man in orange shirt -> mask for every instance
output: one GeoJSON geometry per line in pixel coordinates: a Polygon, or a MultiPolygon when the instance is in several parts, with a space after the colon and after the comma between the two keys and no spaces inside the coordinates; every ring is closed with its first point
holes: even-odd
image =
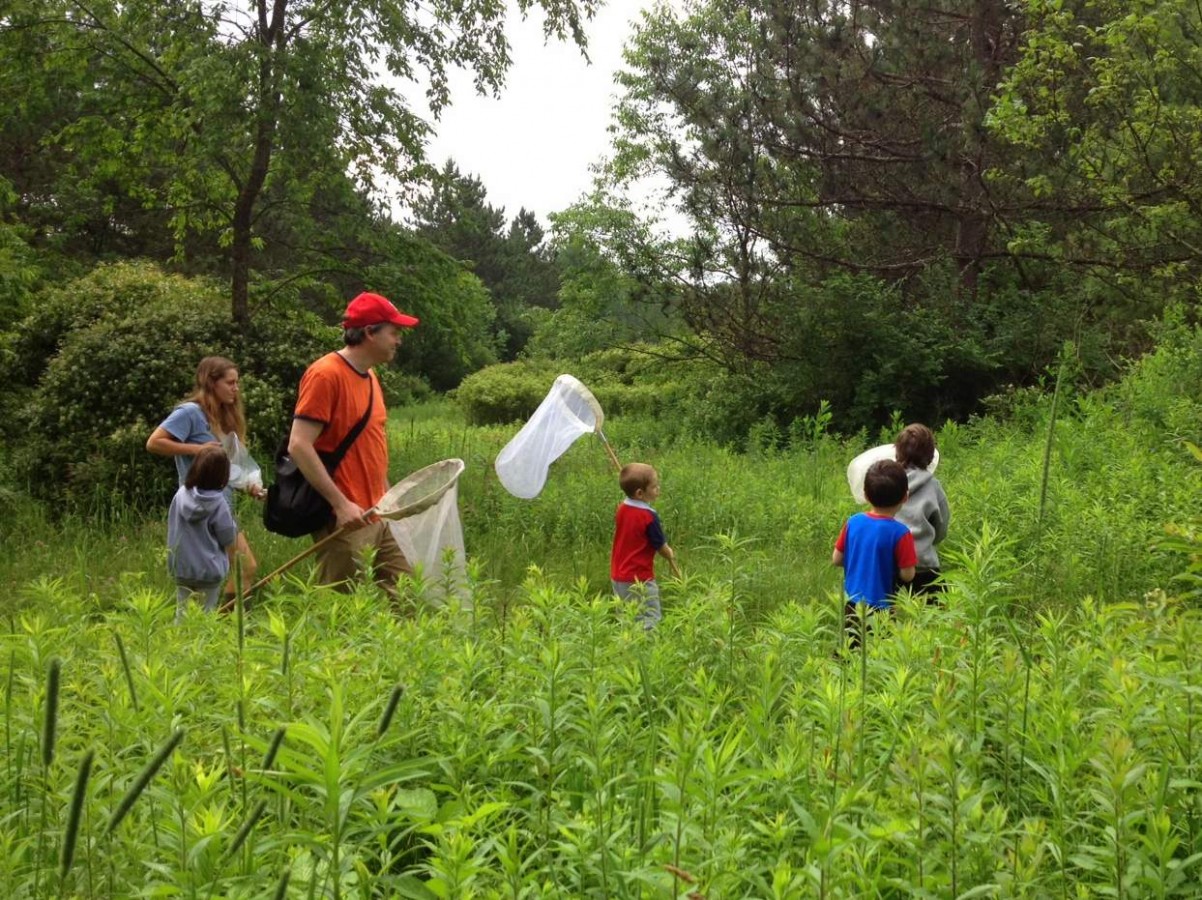
{"type": "Polygon", "coordinates": [[[313,536],[317,541],[344,527],[342,533],[317,551],[320,584],[347,589],[357,570],[359,554],[367,547],[375,548],[374,568],[377,582],[392,595],[400,574],[413,572],[385,522],[367,516],[366,511],[372,508],[389,488],[388,473],[387,413],[380,384],[371,367],[391,362],[401,341],[401,328],[416,327],[419,319],[400,313],[391,302],[376,293],[361,293],[349,303],[344,318],[344,348],[328,354],[311,364],[302,377],[289,440],[289,452],[305,479],[331,504],[333,519],[313,536]],[[367,423],[331,476],[318,453],[332,452],[371,409],[367,423]]]}

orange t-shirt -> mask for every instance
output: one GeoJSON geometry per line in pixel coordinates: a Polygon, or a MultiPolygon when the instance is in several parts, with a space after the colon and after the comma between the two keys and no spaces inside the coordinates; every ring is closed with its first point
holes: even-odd
{"type": "Polygon", "coordinates": [[[368,410],[369,396],[373,407],[370,419],[335,471],[333,478],[335,484],[347,498],[366,510],[374,506],[386,490],[388,473],[387,414],[380,385],[374,372],[360,373],[338,352],[331,352],[310,365],[301,379],[294,417],[320,423],[325,427],[313,446],[322,453],[333,452],[368,410]],[[370,394],[374,384],[374,397],[370,394]]]}

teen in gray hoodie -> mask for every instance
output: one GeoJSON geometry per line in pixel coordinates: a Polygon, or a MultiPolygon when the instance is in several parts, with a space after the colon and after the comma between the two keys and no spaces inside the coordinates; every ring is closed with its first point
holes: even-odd
{"type": "Polygon", "coordinates": [[[216,611],[221,586],[229,571],[228,549],[236,541],[237,529],[223,492],[229,478],[229,460],[221,446],[206,446],[194,459],[185,479],[172,500],[168,522],[168,566],[177,586],[176,623],[181,622],[192,594],[203,594],[205,611],[216,611]]]}
{"type": "Polygon", "coordinates": [[[950,512],[946,496],[939,482],[928,469],[934,457],[935,445],[933,433],[924,424],[910,424],[900,432],[895,442],[896,458],[906,469],[909,486],[909,497],[895,518],[909,527],[914,538],[917,554],[917,570],[911,587],[915,593],[928,595],[942,590],[942,585],[936,583],[940,572],[940,561],[936,546],[946,537],[950,520],[950,512]]]}

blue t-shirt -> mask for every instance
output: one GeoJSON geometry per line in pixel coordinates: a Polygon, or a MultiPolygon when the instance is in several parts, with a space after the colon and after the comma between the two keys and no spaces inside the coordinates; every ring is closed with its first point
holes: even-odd
{"type": "MultiPolygon", "coordinates": [[[[169,433],[174,439],[182,443],[200,445],[218,441],[202,408],[192,400],[177,406],[159,426],[169,433]]],[[[182,488],[195,457],[183,455],[177,455],[173,457],[177,469],[178,483],[182,488]]],[[[233,489],[227,486],[223,492],[231,513],[233,512],[233,489]]]]}
{"type": "MultiPolygon", "coordinates": [[[[201,445],[217,441],[203,409],[196,402],[188,401],[176,407],[159,426],[180,443],[201,445]]],[[[194,460],[194,456],[178,455],[173,458],[177,469],[178,483],[183,486],[189,470],[194,460]]]]}
{"type": "Polygon", "coordinates": [[[884,609],[890,607],[890,596],[894,593],[897,570],[916,565],[916,554],[913,536],[907,526],[893,518],[867,512],[853,515],[845,525],[834,548],[844,554],[845,590],[849,603],[864,602],[873,608],[884,609]]]}

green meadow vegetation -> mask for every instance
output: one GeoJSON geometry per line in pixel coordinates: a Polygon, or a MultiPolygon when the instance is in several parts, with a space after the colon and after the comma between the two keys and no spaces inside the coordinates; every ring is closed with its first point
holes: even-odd
{"type": "MultiPolygon", "coordinates": [[[[403,897],[1197,897],[1202,876],[1202,670],[1196,660],[1202,625],[1193,596],[1200,464],[1189,450],[1199,425],[1200,336],[1181,327],[1121,383],[1098,393],[1019,391],[993,403],[997,414],[938,431],[954,525],[944,555],[950,589],[941,608],[902,597],[898,616],[856,656],[843,656],[838,573],[829,564],[829,546],[852,505],[843,473],[848,458],[890,432],[837,439],[818,413],[783,434],[766,424],[736,453],[660,418],[618,417],[606,429],[623,460],[649,460],[663,473],[661,512],[686,576],[665,582],[665,622],[648,636],[607,592],[607,557],[617,486],[597,441],[580,440],[558,464],[537,501],[517,501],[499,488],[489,464],[516,426],[471,426],[448,400],[395,410],[389,431],[395,475],[452,455],[468,461],[459,499],[471,563],[468,595],[448,609],[428,601],[439,572],[421,573],[398,612],[372,587],[347,596],[311,586],[302,567],[226,618],[195,614],[175,628],[159,519],[117,509],[103,527],[7,497],[3,566],[4,762],[0,772],[0,891],[6,896],[403,897]]],[[[242,515],[264,566],[287,558],[297,545],[262,533],[249,506],[242,515]]]]}
{"type": "MultiPolygon", "coordinates": [[[[1202,513],[1202,177],[1202,5],[1196,0],[858,0],[855,4],[701,0],[650,4],[630,22],[613,82],[609,145],[570,206],[554,211],[495,207],[481,174],[426,156],[460,69],[480,93],[502,92],[514,55],[504,23],[529,14],[551,38],[587,51],[598,0],[389,0],[212,2],[8,0],[1,10],[0,92],[0,898],[854,898],[1202,898],[1202,513]],[[346,596],[320,587],[305,563],[223,616],[194,612],[176,627],[163,523],[175,469],[143,449],[149,432],[184,395],[201,357],[227,355],[239,368],[250,446],[264,464],[285,431],[304,367],[338,345],[346,301],[368,289],[422,320],[381,375],[394,479],[446,457],[466,460],[459,501],[469,557],[464,590],[445,605],[451,566],[406,580],[395,603],[368,586],[346,596]],[[952,517],[940,606],[905,595],[863,648],[844,647],[840,572],[830,565],[832,542],[854,507],[843,475],[847,462],[914,419],[936,427],[952,517]],[[516,501],[497,484],[492,460],[564,370],[594,389],[619,456],[660,469],[659,509],[684,573],[663,583],[665,620],[648,635],[609,591],[608,563],[618,485],[599,442],[581,439],[557,464],[537,501],[516,501]]],[[[265,573],[303,546],[264,532],[254,502],[241,498],[240,519],[265,573]]],[[[505,142],[537,166],[539,144],[577,135],[527,128],[522,117],[478,145],[505,142]]]]}

